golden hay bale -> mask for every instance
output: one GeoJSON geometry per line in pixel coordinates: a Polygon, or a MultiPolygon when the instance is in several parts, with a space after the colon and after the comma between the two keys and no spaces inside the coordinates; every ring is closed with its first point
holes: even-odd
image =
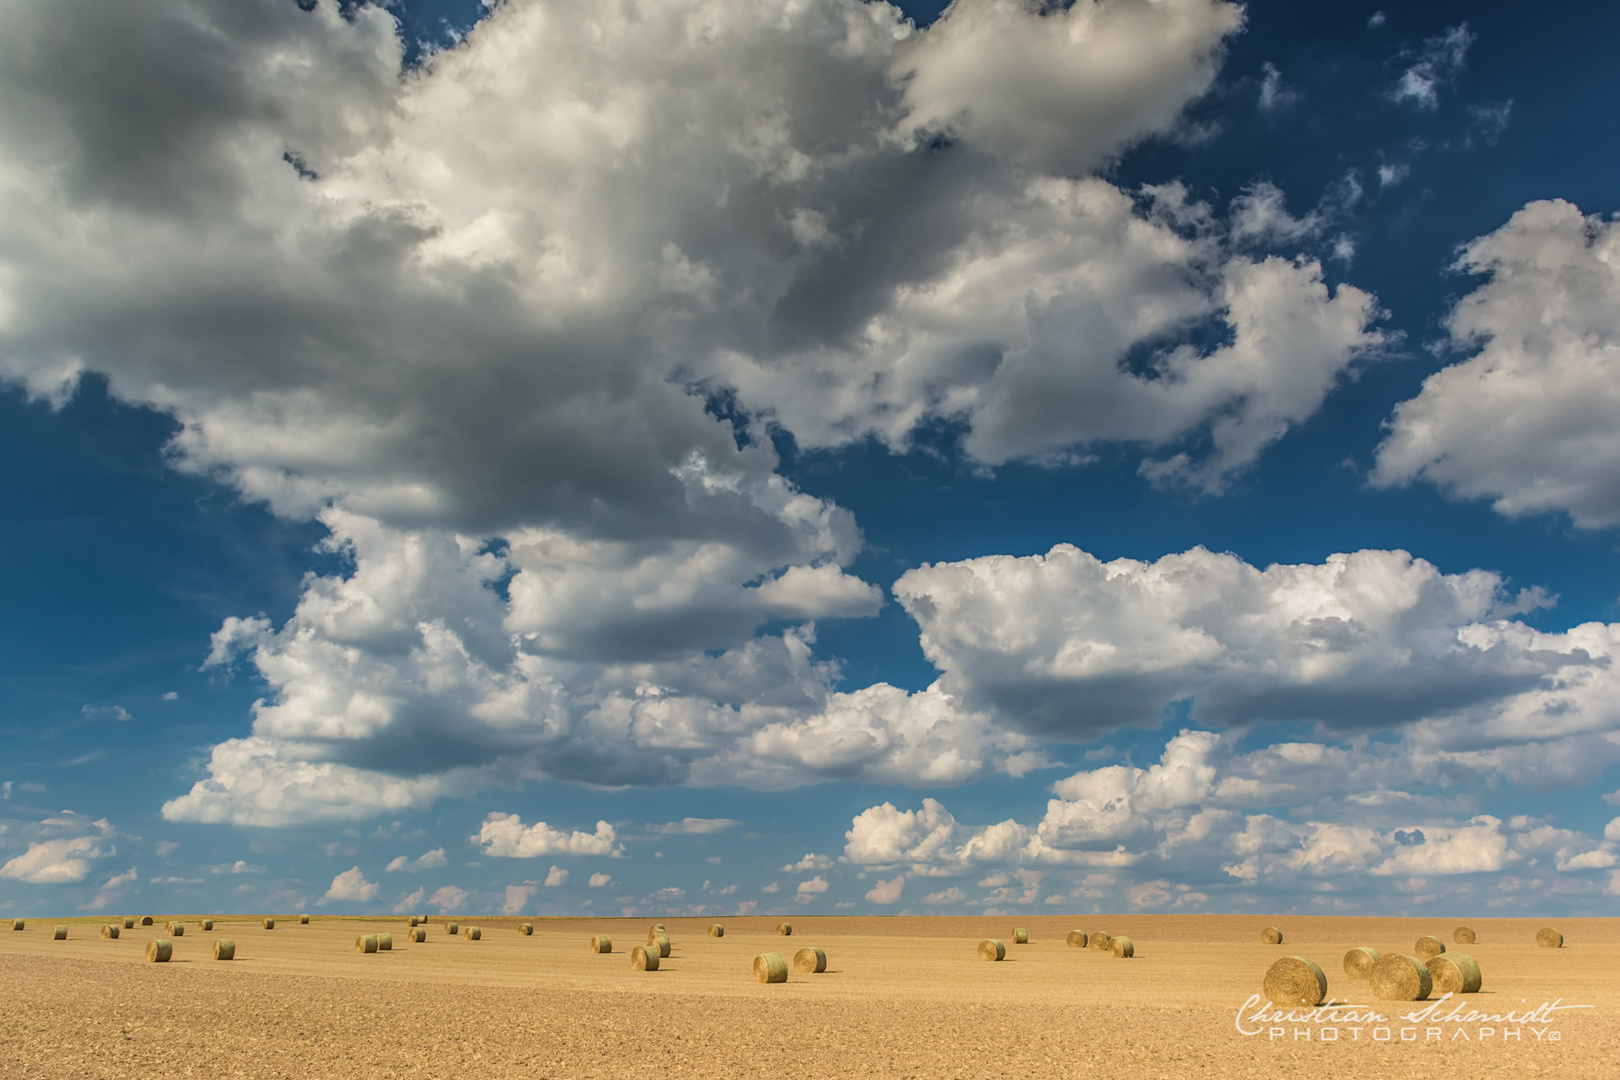
{"type": "Polygon", "coordinates": [[[1370,977],[1370,986],[1375,997],[1383,1000],[1410,1001],[1426,1000],[1432,991],[1433,982],[1428,968],[1414,957],[1398,954],[1385,954],[1374,964],[1370,977]]]}
{"type": "Polygon", "coordinates": [[[1544,927],[1536,932],[1536,942],[1539,947],[1546,948],[1561,948],[1564,943],[1563,934],[1549,927],[1544,927]]]}
{"type": "Polygon", "coordinates": [[[824,951],[817,947],[808,947],[798,950],[793,956],[793,970],[803,973],[821,973],[826,971],[826,957],[824,951]]]}
{"type": "Polygon", "coordinates": [[[25,928],[25,920],[21,919],[14,919],[12,927],[13,931],[23,931],[25,928]]]}
{"type": "Polygon", "coordinates": [[[590,943],[591,949],[594,953],[605,954],[612,952],[612,945],[611,938],[606,935],[598,935],[592,937],[590,943]]]}
{"type": "Polygon", "coordinates": [[[392,951],[392,937],[391,933],[385,932],[380,932],[376,935],[378,951],[392,951]]]}
{"type": "Polygon", "coordinates": [[[1273,1004],[1284,1006],[1299,1006],[1313,1008],[1326,998],[1327,992],[1327,977],[1319,966],[1307,958],[1292,956],[1280,958],[1268,968],[1263,981],[1263,992],[1273,1004]]]}
{"type": "Polygon", "coordinates": [[[708,936],[715,937],[723,937],[725,932],[722,924],[711,924],[708,928],[708,936]]]}
{"type": "Polygon", "coordinates": [[[474,941],[481,940],[481,928],[477,927],[470,927],[467,932],[468,939],[474,941]]]}
{"type": "Polygon", "coordinates": [[[1014,944],[1027,944],[1029,940],[1027,929],[1022,927],[1016,927],[1013,932],[1012,939],[1014,944]]]}
{"type": "Polygon", "coordinates": [[[1094,932],[1089,935],[1088,942],[1088,947],[1095,950],[1102,951],[1107,951],[1110,947],[1111,939],[1108,934],[1101,932],[1094,932]]]}
{"type": "Polygon", "coordinates": [[[1134,944],[1128,936],[1116,936],[1110,942],[1110,953],[1116,958],[1132,958],[1134,954],[1134,944]]]}
{"type": "Polygon", "coordinates": [[[234,941],[230,939],[217,939],[213,944],[212,951],[214,960],[225,961],[230,961],[234,959],[235,947],[234,941]]]}
{"type": "Polygon", "coordinates": [[[1477,937],[1476,933],[1472,928],[1465,926],[1458,926],[1454,932],[1454,943],[1464,945],[1477,943],[1477,937]]]}
{"type": "Polygon", "coordinates": [[[115,925],[104,925],[101,929],[101,937],[109,939],[117,939],[120,934],[120,928],[115,925]]]}
{"type": "Polygon", "coordinates": [[[1264,943],[1272,945],[1280,945],[1283,941],[1283,935],[1279,928],[1268,926],[1262,930],[1261,938],[1264,943]]]}
{"type": "Polygon", "coordinates": [[[275,928],[275,920],[271,918],[265,918],[262,922],[263,929],[272,930],[275,928]]]}
{"type": "Polygon", "coordinates": [[[977,950],[979,958],[986,961],[1002,961],[1005,956],[1005,945],[997,939],[985,939],[979,943],[977,950]]]}
{"type": "Polygon", "coordinates": [[[53,940],[67,940],[68,936],[68,928],[65,924],[54,927],[53,940]]]}
{"type": "Polygon", "coordinates": [[[424,915],[417,915],[418,924],[425,926],[429,922],[428,916],[424,915]]]}
{"type": "Polygon", "coordinates": [[[1419,959],[1425,961],[1446,951],[1444,943],[1436,937],[1429,935],[1425,935],[1418,938],[1414,946],[1414,955],[1419,959]]]}
{"type": "Polygon", "coordinates": [[[426,930],[420,927],[408,933],[408,939],[414,943],[424,943],[427,938],[426,930]]]}
{"type": "Polygon", "coordinates": [[[1086,948],[1088,943],[1087,934],[1081,931],[1075,930],[1069,932],[1066,937],[1066,944],[1071,947],[1086,948]]]}
{"type": "Polygon", "coordinates": [[[756,981],[770,984],[787,982],[788,976],[788,965],[783,956],[776,952],[768,952],[754,957],[753,970],[756,981]]]}
{"type": "Polygon", "coordinates": [[[667,929],[664,923],[654,923],[650,929],[651,932],[667,933],[667,929]]]}
{"type": "Polygon", "coordinates": [[[1477,962],[1468,954],[1454,951],[1427,959],[1426,966],[1431,978],[1433,992],[1440,994],[1470,994],[1479,992],[1482,984],[1482,975],[1477,962]]]}
{"type": "Polygon", "coordinates": [[[521,936],[532,936],[534,931],[533,925],[529,923],[525,923],[520,925],[519,931],[521,936]]]}
{"type": "Polygon", "coordinates": [[[123,919],[123,929],[133,929],[135,925],[135,919],[128,917],[123,919]]]}
{"type": "Polygon", "coordinates": [[[655,971],[659,969],[660,957],[658,949],[654,946],[637,946],[632,949],[630,956],[632,970],[641,971],[655,971]]]}
{"type": "Polygon", "coordinates": [[[166,926],[166,931],[173,937],[184,936],[185,928],[183,924],[176,922],[169,922],[166,926]]]}
{"type": "Polygon", "coordinates": [[[143,927],[154,925],[153,917],[149,916],[145,916],[140,919],[140,925],[143,927]]]}
{"type": "Polygon", "coordinates": [[[409,926],[413,928],[417,927],[419,924],[418,916],[409,916],[409,926]]]}
{"type": "Polygon", "coordinates": [[[310,916],[306,914],[301,914],[299,917],[299,923],[302,925],[307,925],[310,921],[310,916]]]}
{"type": "Polygon", "coordinates": [[[377,952],[378,948],[378,942],[375,934],[357,936],[355,944],[355,949],[356,953],[365,954],[371,954],[377,952]]]}
{"type": "Polygon", "coordinates": [[[1345,974],[1353,979],[1364,980],[1369,979],[1374,965],[1382,955],[1379,951],[1370,947],[1358,947],[1350,950],[1345,954],[1343,965],[1345,974]]]}
{"type": "Polygon", "coordinates": [[[791,936],[792,932],[792,926],[788,923],[781,923],[777,925],[775,932],[781,936],[791,936]]]}
{"type": "Polygon", "coordinates": [[[661,957],[668,957],[670,954],[671,943],[669,938],[665,935],[659,934],[647,943],[648,948],[652,948],[656,947],[661,957]]]}
{"type": "Polygon", "coordinates": [[[459,925],[453,922],[443,924],[444,931],[447,935],[454,936],[459,933],[459,925]]]}
{"type": "Polygon", "coordinates": [[[172,942],[166,939],[154,939],[147,943],[144,956],[147,963],[168,963],[172,956],[172,942]]]}
{"type": "Polygon", "coordinates": [[[213,927],[213,920],[209,919],[205,919],[200,921],[199,925],[202,930],[206,932],[212,931],[213,927]]]}

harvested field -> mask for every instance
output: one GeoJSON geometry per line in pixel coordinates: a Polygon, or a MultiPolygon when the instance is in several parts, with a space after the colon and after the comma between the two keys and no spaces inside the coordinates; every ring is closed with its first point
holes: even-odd
{"type": "MultiPolygon", "coordinates": [[[[1550,1001],[1596,1006],[1523,1027],[1520,1041],[1478,1040],[1479,1024],[1445,1024],[1445,1032],[1466,1031],[1469,1041],[1398,1040],[1374,1042],[1369,1030],[1328,1043],[1238,1034],[1233,1020],[1279,952],[1257,941],[1255,917],[1110,915],[1096,921],[1135,943],[1132,963],[1066,945],[1072,914],[1027,919],[1031,941],[994,965],[978,960],[977,943],[1007,931],[1004,918],[795,917],[794,931],[826,950],[828,971],[769,986],[754,981],[753,958],[782,948],[772,918],[730,917],[723,939],[707,936],[708,920],[667,918],[673,950],[657,972],[633,972],[623,954],[598,955],[583,947],[594,933],[640,939],[647,924],[640,920],[480,918],[483,943],[434,933],[421,943],[396,939],[392,952],[356,955],[355,936],[391,931],[399,918],[315,918],[295,934],[257,932],[261,916],[214,917],[217,930],[237,943],[233,963],[212,961],[213,936],[175,938],[169,964],[145,964],[143,951],[162,931],[147,926],[104,940],[95,919],[59,921],[76,927],[66,942],[51,941],[55,919],[30,917],[27,931],[0,935],[0,992],[8,1003],[8,1022],[0,1038],[0,1078],[224,1077],[483,1078],[744,1078],[787,1067],[802,1077],[1013,1078],[1269,1077],[1303,1070],[1326,1076],[1608,1077],[1620,1052],[1620,920],[1560,919],[1567,944],[1556,952],[1537,948],[1532,920],[1473,919],[1481,941],[1468,950],[1485,972],[1484,990],[1461,1000],[1481,1012],[1531,1008],[1550,1001]],[[985,1031],[1018,1031],[985,1052],[985,1031]],[[646,1039],[648,1016],[665,1017],[657,1040],[646,1039]]],[[[1360,945],[1401,952],[1436,920],[1289,916],[1287,950],[1315,961],[1328,974],[1329,998],[1394,1013],[1414,1006],[1372,1001],[1365,985],[1338,974],[1345,951],[1360,945]]]]}

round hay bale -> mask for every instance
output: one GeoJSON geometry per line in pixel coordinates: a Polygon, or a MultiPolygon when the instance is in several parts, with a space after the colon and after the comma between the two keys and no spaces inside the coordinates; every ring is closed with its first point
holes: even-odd
{"type": "Polygon", "coordinates": [[[606,935],[598,935],[592,937],[590,945],[593,952],[600,954],[612,953],[612,945],[611,938],[606,935]]]}
{"type": "Polygon", "coordinates": [[[637,946],[632,949],[630,956],[632,970],[641,971],[655,971],[659,969],[660,957],[658,949],[654,946],[637,946]]]}
{"type": "Polygon", "coordinates": [[[378,952],[378,943],[376,934],[371,935],[362,935],[357,937],[355,945],[355,949],[356,953],[367,954],[378,952]]]}
{"type": "Polygon", "coordinates": [[[168,963],[172,956],[172,942],[166,939],[154,939],[147,943],[144,955],[146,963],[168,963]]]}
{"type": "Polygon", "coordinates": [[[1261,938],[1263,943],[1271,945],[1280,945],[1283,941],[1283,935],[1280,929],[1271,926],[1267,926],[1262,931],[1261,938]]]}
{"type": "Polygon", "coordinates": [[[470,927],[467,932],[467,936],[469,940],[476,941],[481,940],[481,928],[477,927],[470,927]]]}
{"type": "Polygon", "coordinates": [[[670,940],[666,935],[661,934],[656,936],[646,944],[649,949],[656,948],[661,957],[669,957],[671,945],[670,940]]]}
{"type": "Polygon", "coordinates": [[[385,932],[380,932],[376,935],[378,951],[392,951],[392,937],[391,933],[385,932]]]}
{"type": "Polygon", "coordinates": [[[1476,933],[1472,928],[1465,926],[1458,926],[1454,932],[1454,943],[1462,945],[1474,944],[1478,941],[1476,933]]]}
{"type": "Polygon", "coordinates": [[[14,931],[21,931],[25,930],[25,920],[21,919],[14,919],[12,929],[14,931]]]}
{"type": "Polygon", "coordinates": [[[1110,954],[1116,958],[1132,958],[1134,954],[1134,944],[1128,936],[1116,936],[1110,942],[1110,954]]]}
{"type": "Polygon", "coordinates": [[[417,915],[418,924],[424,926],[428,924],[429,918],[425,915],[417,915]]]}
{"type": "Polygon", "coordinates": [[[793,956],[793,970],[802,973],[821,973],[826,971],[826,957],[824,951],[817,947],[808,947],[798,950],[793,956]]]}
{"type": "Polygon", "coordinates": [[[1352,979],[1369,980],[1373,966],[1382,955],[1379,951],[1370,947],[1358,947],[1350,950],[1345,954],[1343,965],[1345,974],[1352,979]]]}
{"type": "Polygon", "coordinates": [[[299,923],[302,925],[308,925],[310,921],[310,916],[306,914],[299,915],[299,923]]]}
{"type": "Polygon", "coordinates": [[[715,937],[723,937],[725,932],[722,924],[711,924],[708,928],[708,936],[715,937]]]}
{"type": "Polygon", "coordinates": [[[664,923],[654,923],[650,929],[650,932],[663,933],[667,933],[667,929],[664,923]]]}
{"type": "Polygon", "coordinates": [[[451,922],[444,924],[444,931],[447,935],[454,936],[459,933],[459,926],[455,923],[451,922]]]}
{"type": "Polygon", "coordinates": [[[135,919],[128,917],[123,919],[123,929],[133,929],[135,925],[135,919]]]}
{"type": "Polygon", "coordinates": [[[234,941],[230,939],[216,939],[212,946],[213,959],[221,961],[230,961],[234,959],[235,947],[234,941]]]}
{"type": "Polygon", "coordinates": [[[154,919],[150,916],[145,916],[140,919],[140,926],[145,927],[154,925],[154,919]]]}
{"type": "Polygon", "coordinates": [[[529,923],[525,923],[520,925],[519,931],[521,936],[532,936],[534,931],[533,925],[529,923]]]}
{"type": "Polygon", "coordinates": [[[1544,948],[1562,948],[1564,943],[1563,935],[1551,927],[1544,927],[1537,931],[1535,940],[1538,946],[1544,948]]]}
{"type": "Polygon", "coordinates": [[[408,933],[408,939],[414,943],[424,943],[427,938],[426,930],[420,927],[408,933]]]}
{"type": "Polygon", "coordinates": [[[120,928],[115,925],[104,925],[101,929],[101,937],[108,939],[117,939],[120,934],[120,928]]]}
{"type": "Polygon", "coordinates": [[[768,952],[754,957],[753,970],[756,981],[770,984],[787,982],[788,976],[788,965],[783,956],[776,952],[768,952]]]}
{"type": "Polygon", "coordinates": [[[1374,996],[1378,999],[1400,1001],[1426,1001],[1434,985],[1428,968],[1414,957],[1398,954],[1385,954],[1374,964],[1369,981],[1374,996]]]}
{"type": "Polygon", "coordinates": [[[1414,946],[1414,955],[1419,959],[1425,961],[1446,951],[1444,943],[1436,937],[1429,935],[1425,935],[1418,938],[1414,946]]]}
{"type": "Polygon", "coordinates": [[[275,928],[275,920],[271,918],[265,918],[262,922],[263,929],[272,930],[275,928]]]}
{"type": "Polygon", "coordinates": [[[783,936],[791,936],[792,932],[792,926],[788,923],[779,923],[776,928],[776,934],[783,936]]]}
{"type": "Polygon", "coordinates": [[[211,932],[213,928],[213,920],[209,919],[205,919],[200,921],[199,925],[201,930],[207,932],[211,932]]]}
{"type": "Polygon", "coordinates": [[[1088,942],[1088,947],[1094,950],[1103,951],[1107,951],[1110,947],[1111,938],[1106,933],[1100,932],[1094,932],[1089,935],[1088,942]]]}
{"type": "Polygon", "coordinates": [[[176,922],[171,922],[166,925],[166,931],[173,937],[184,936],[185,928],[183,924],[176,922]]]}
{"type": "Polygon", "coordinates": [[[1469,954],[1455,951],[1429,958],[1425,964],[1431,977],[1432,991],[1438,994],[1476,994],[1482,986],[1482,975],[1477,962],[1469,954]]]}
{"type": "Polygon", "coordinates": [[[1005,956],[1005,946],[997,939],[985,939],[979,943],[977,950],[979,958],[986,961],[1002,961],[1005,956]]]}
{"type": "Polygon", "coordinates": [[[1014,944],[1027,944],[1029,940],[1027,929],[1022,927],[1016,927],[1013,932],[1012,939],[1014,944]]]}
{"type": "Polygon", "coordinates": [[[1319,966],[1307,958],[1294,956],[1280,958],[1268,968],[1263,981],[1263,992],[1274,1005],[1314,1008],[1327,997],[1327,977],[1319,966]]]}
{"type": "Polygon", "coordinates": [[[1073,930],[1068,933],[1066,937],[1066,943],[1069,947],[1086,948],[1088,943],[1087,934],[1081,931],[1073,930]]]}
{"type": "Polygon", "coordinates": [[[418,917],[414,916],[409,916],[409,926],[413,928],[417,927],[419,923],[418,917]]]}
{"type": "Polygon", "coordinates": [[[68,927],[65,925],[59,925],[54,928],[53,940],[67,940],[68,936],[68,927]]]}

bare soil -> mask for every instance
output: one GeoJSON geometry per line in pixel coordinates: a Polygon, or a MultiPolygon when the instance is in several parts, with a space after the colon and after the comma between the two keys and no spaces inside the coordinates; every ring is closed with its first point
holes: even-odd
{"type": "Polygon", "coordinates": [[[72,1078],[541,1078],[694,1077],[1095,1078],[1339,1076],[1612,1078],[1620,1070],[1620,920],[1425,919],[1264,916],[1044,916],[1033,918],[792,917],[792,937],[774,934],[778,917],[724,918],[725,937],[707,937],[708,919],[664,918],[673,947],[657,972],[632,972],[628,957],[654,920],[454,918],[483,932],[480,942],[445,934],[446,919],[432,917],[425,944],[407,943],[404,917],[286,919],[265,931],[258,916],[216,916],[212,933],[199,929],[196,916],[166,916],[108,941],[98,936],[102,920],[31,919],[21,933],[0,922],[0,1078],[72,1078]],[[1342,973],[1342,955],[1355,945],[1408,953],[1423,933],[1475,956],[1485,976],[1481,993],[1462,998],[1461,1014],[1522,1014],[1546,1003],[1581,1006],[1523,1020],[1401,1019],[1420,1005],[1379,1002],[1342,973]],[[1282,954],[1313,958],[1329,976],[1329,998],[1389,1017],[1384,1022],[1322,1018],[1237,1025],[1238,1013],[1282,954]],[[826,950],[829,970],[770,986],[752,980],[752,959],[764,951],[792,952],[809,944],[826,950]],[[1131,960],[1065,945],[1069,929],[1129,935],[1137,951],[1131,960]],[[144,964],[143,950],[172,917],[188,922],[168,964],[144,964]],[[355,954],[357,935],[392,931],[392,952],[355,954]],[[1534,931],[1550,923],[1565,933],[1565,949],[1538,949],[1534,931]],[[975,948],[987,936],[1007,944],[1006,961],[981,962],[975,948]],[[236,941],[235,961],[214,962],[211,943],[221,936],[236,941]],[[1473,946],[1451,945],[1453,927],[1466,922],[1480,934],[1473,946]],[[612,954],[591,953],[589,939],[604,932],[614,938],[612,954]],[[1260,943],[1267,924],[1284,930],[1282,946],[1260,943]],[[1012,944],[1014,925],[1028,927],[1030,944],[1012,944]],[[70,926],[68,941],[52,940],[55,925],[70,926]]]}

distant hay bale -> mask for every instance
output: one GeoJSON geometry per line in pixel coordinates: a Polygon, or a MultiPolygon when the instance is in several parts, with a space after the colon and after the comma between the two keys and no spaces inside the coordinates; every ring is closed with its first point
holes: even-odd
{"type": "Polygon", "coordinates": [[[1418,938],[1414,946],[1414,955],[1419,959],[1425,961],[1446,951],[1444,943],[1434,936],[1425,935],[1418,938]]]}
{"type": "Polygon", "coordinates": [[[1427,959],[1426,967],[1431,977],[1433,993],[1468,994],[1477,993],[1482,985],[1482,975],[1477,962],[1469,954],[1453,951],[1427,959]]]}
{"type": "Polygon", "coordinates": [[[417,916],[409,916],[409,926],[413,928],[417,927],[419,923],[417,916]]]}
{"type": "Polygon", "coordinates": [[[1563,934],[1549,927],[1544,927],[1537,931],[1535,940],[1538,946],[1544,948],[1562,948],[1564,943],[1563,934]]]}
{"type": "Polygon", "coordinates": [[[145,961],[149,963],[168,963],[172,956],[172,942],[166,939],[155,939],[148,942],[145,949],[145,961]]]}
{"type": "Polygon", "coordinates": [[[1350,950],[1345,954],[1343,965],[1345,974],[1353,979],[1364,980],[1369,979],[1374,965],[1382,955],[1379,951],[1370,947],[1358,947],[1350,950]]]}
{"type": "Polygon", "coordinates": [[[25,930],[25,920],[21,919],[14,919],[12,927],[13,931],[21,931],[25,930]]]}
{"type": "Polygon", "coordinates": [[[154,925],[153,917],[149,916],[145,916],[140,919],[140,925],[143,927],[154,925]]]}
{"type": "Polygon", "coordinates": [[[788,965],[783,956],[776,952],[768,952],[754,957],[753,970],[756,981],[770,984],[787,982],[788,976],[788,965]]]}
{"type": "Polygon", "coordinates": [[[378,940],[375,934],[357,936],[355,944],[355,952],[361,954],[371,954],[378,951],[378,940]]]}
{"type": "Polygon", "coordinates": [[[1283,935],[1280,929],[1270,926],[1263,928],[1261,936],[1263,943],[1271,945],[1280,945],[1283,941],[1283,935]]]}
{"type": "Polygon", "coordinates": [[[426,930],[420,927],[413,930],[408,933],[408,939],[414,943],[424,943],[427,938],[426,930]]]}
{"type": "Polygon", "coordinates": [[[1116,936],[1110,942],[1110,953],[1116,958],[1132,958],[1134,954],[1134,944],[1128,936],[1116,936]]]}
{"type": "Polygon", "coordinates": [[[302,925],[307,925],[310,921],[310,916],[306,914],[301,914],[299,917],[299,923],[302,925]]]}
{"type": "Polygon", "coordinates": [[[671,942],[667,935],[663,934],[656,934],[648,941],[647,946],[650,949],[656,948],[660,956],[667,958],[670,954],[671,942]]]}
{"type": "Polygon", "coordinates": [[[199,921],[200,929],[206,932],[211,932],[213,928],[213,920],[209,919],[199,921]]]}
{"type": "Polygon", "coordinates": [[[1005,946],[1001,941],[994,939],[985,939],[979,943],[977,950],[979,958],[986,961],[1002,961],[1005,956],[1005,946]]]}
{"type": "Polygon", "coordinates": [[[212,946],[213,959],[220,961],[230,961],[234,959],[235,947],[234,941],[230,939],[216,939],[212,946]]]}
{"type": "Polygon", "coordinates": [[[1088,947],[1094,950],[1103,951],[1108,951],[1110,947],[1111,939],[1108,934],[1101,932],[1094,932],[1089,935],[1088,942],[1088,947]]]}
{"type": "Polygon", "coordinates": [[[1313,1008],[1323,1001],[1327,994],[1327,977],[1319,966],[1307,958],[1292,956],[1278,959],[1268,968],[1263,981],[1263,993],[1275,1005],[1313,1008]]]}
{"type": "Polygon", "coordinates": [[[1472,928],[1465,926],[1458,926],[1454,932],[1454,943],[1462,945],[1475,944],[1477,940],[1476,932],[1472,928]]]}
{"type": "Polygon", "coordinates": [[[821,973],[826,971],[826,957],[824,951],[817,947],[808,947],[798,950],[793,956],[793,970],[802,973],[821,973]]]}
{"type": "Polygon", "coordinates": [[[1013,932],[1012,939],[1014,944],[1027,944],[1029,940],[1027,929],[1022,927],[1016,927],[1013,932]]]}
{"type": "Polygon", "coordinates": [[[262,922],[262,927],[267,930],[273,930],[275,927],[275,920],[271,918],[265,918],[262,922]]]}
{"type": "Polygon", "coordinates": [[[54,928],[53,940],[67,940],[68,936],[68,927],[65,925],[59,925],[54,928]]]}
{"type": "Polygon", "coordinates": [[[166,932],[173,937],[184,936],[185,928],[183,924],[176,922],[170,922],[166,924],[166,932]]]}
{"type": "Polygon", "coordinates": [[[470,927],[467,932],[468,939],[474,941],[481,940],[481,928],[477,927],[470,927]]]}
{"type": "Polygon", "coordinates": [[[779,923],[776,928],[776,934],[783,936],[791,936],[792,932],[792,926],[788,923],[779,923]]]}
{"type": "Polygon", "coordinates": [[[104,925],[101,929],[101,937],[109,939],[117,939],[120,934],[120,928],[115,925],[104,925]]]}
{"type": "Polygon", "coordinates": [[[654,946],[637,946],[632,949],[630,956],[632,970],[641,971],[655,971],[659,969],[660,961],[659,950],[654,946]]]}
{"type": "Polygon", "coordinates": [[[456,936],[459,932],[459,925],[453,922],[444,924],[444,932],[450,936],[456,936]]]}
{"type": "Polygon", "coordinates": [[[123,929],[133,929],[135,925],[135,920],[127,916],[123,921],[123,929]]]}
{"type": "Polygon", "coordinates": [[[1398,954],[1385,954],[1374,964],[1369,981],[1374,996],[1378,999],[1400,1001],[1425,1001],[1433,990],[1433,982],[1428,968],[1414,957],[1398,954]]]}
{"type": "Polygon", "coordinates": [[[613,952],[611,938],[607,935],[598,935],[592,937],[590,942],[591,950],[595,953],[604,954],[613,952]]]}
{"type": "Polygon", "coordinates": [[[533,925],[529,923],[520,924],[519,931],[521,936],[532,936],[534,931],[533,925]]]}
{"type": "Polygon", "coordinates": [[[1088,943],[1087,933],[1081,931],[1073,930],[1068,933],[1066,937],[1066,943],[1069,947],[1086,948],[1088,943]]]}
{"type": "Polygon", "coordinates": [[[708,928],[708,936],[715,937],[723,937],[725,932],[722,924],[711,924],[708,928]]]}
{"type": "Polygon", "coordinates": [[[665,933],[667,934],[667,929],[664,923],[654,923],[650,929],[650,932],[665,933]]]}
{"type": "Polygon", "coordinates": [[[391,951],[393,942],[391,933],[385,932],[380,932],[376,935],[378,951],[391,951]]]}

